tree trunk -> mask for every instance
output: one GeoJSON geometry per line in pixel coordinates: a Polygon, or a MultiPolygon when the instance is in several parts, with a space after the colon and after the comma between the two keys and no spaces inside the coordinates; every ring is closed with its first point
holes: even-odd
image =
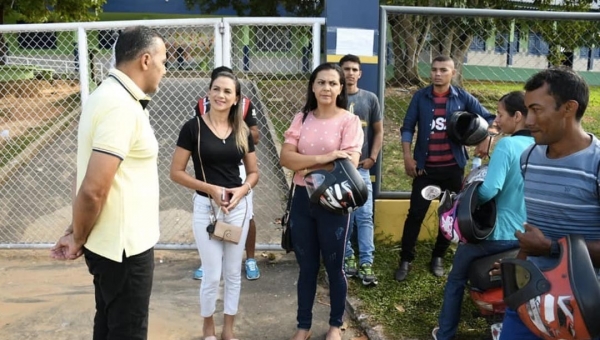
{"type": "Polygon", "coordinates": [[[463,87],[463,63],[466,55],[473,40],[473,36],[469,34],[463,33],[454,36],[453,49],[452,54],[455,61],[455,67],[456,71],[455,81],[457,86],[463,87]]]}
{"type": "Polygon", "coordinates": [[[418,33],[410,28],[417,27],[409,15],[400,15],[390,19],[392,35],[392,49],[394,57],[394,78],[389,82],[391,86],[422,86],[426,83],[419,77],[418,66],[419,56],[422,50],[424,41],[424,35],[426,35],[429,29],[429,25],[420,25],[421,29],[418,33]]]}
{"type": "Polygon", "coordinates": [[[549,51],[547,56],[548,66],[559,66],[563,64],[563,54],[560,49],[560,46],[559,46],[555,44],[549,46],[549,51]]]}
{"type": "Polygon", "coordinates": [[[452,57],[452,49],[454,32],[456,31],[456,28],[452,26],[448,27],[449,23],[447,22],[442,26],[444,22],[438,18],[434,24],[432,29],[431,36],[432,55],[434,58],[442,55],[452,57]]]}
{"type": "Polygon", "coordinates": [[[453,59],[455,64],[456,74],[453,80],[454,84],[462,87],[463,83],[463,62],[471,44],[474,36],[465,32],[457,22],[451,21],[444,21],[438,20],[433,26],[431,35],[432,39],[432,51],[434,57],[442,55],[447,56],[453,59]]]}

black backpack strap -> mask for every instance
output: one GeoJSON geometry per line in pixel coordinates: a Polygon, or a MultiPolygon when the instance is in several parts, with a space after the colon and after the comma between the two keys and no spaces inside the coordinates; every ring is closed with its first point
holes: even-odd
{"type": "MultiPolygon", "coordinates": [[[[531,154],[537,145],[538,144],[534,144],[529,151],[526,157],[523,171],[522,174],[524,179],[527,169],[529,159],[531,155],[531,154]]],[[[599,165],[600,167],[600,164],[599,165]]]]}
{"type": "MultiPolygon", "coordinates": [[[[596,193],[599,203],[600,201],[600,160],[599,160],[597,165],[595,174],[596,178],[596,193]]],[[[529,159],[534,149],[537,145],[538,144],[534,144],[529,151],[526,157],[523,172],[523,178],[525,178],[525,176],[527,169],[529,159]]]]}
{"type": "Polygon", "coordinates": [[[197,107],[196,108],[196,112],[198,116],[201,116],[205,114],[208,108],[209,103],[206,97],[201,97],[198,101],[197,107]]]}

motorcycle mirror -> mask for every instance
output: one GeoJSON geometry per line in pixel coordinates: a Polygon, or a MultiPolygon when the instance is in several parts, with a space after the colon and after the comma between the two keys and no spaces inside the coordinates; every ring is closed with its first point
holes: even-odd
{"type": "Polygon", "coordinates": [[[440,187],[435,185],[430,185],[425,187],[424,187],[421,192],[422,197],[427,200],[431,201],[437,198],[441,195],[442,191],[440,187]]]}

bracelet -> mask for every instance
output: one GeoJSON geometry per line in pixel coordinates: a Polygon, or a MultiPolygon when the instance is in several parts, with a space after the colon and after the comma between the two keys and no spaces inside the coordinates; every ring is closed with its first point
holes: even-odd
{"type": "Polygon", "coordinates": [[[249,195],[252,191],[252,186],[247,182],[243,183],[247,185],[249,189],[246,194],[247,195],[249,195]]]}
{"type": "Polygon", "coordinates": [[[368,158],[370,159],[374,162],[372,163],[376,163],[376,158],[370,157],[368,158]]]}

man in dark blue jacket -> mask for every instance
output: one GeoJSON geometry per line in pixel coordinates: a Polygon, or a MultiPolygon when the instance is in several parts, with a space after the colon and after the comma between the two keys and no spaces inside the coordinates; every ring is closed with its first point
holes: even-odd
{"type": "MultiPolygon", "coordinates": [[[[451,141],[446,132],[446,121],[453,112],[466,111],[478,114],[491,123],[495,118],[474,97],[462,89],[451,85],[452,78],[456,73],[453,60],[446,56],[438,56],[432,61],[431,72],[432,84],[416,92],[408,108],[401,130],[401,138],[404,156],[405,171],[413,180],[409,211],[404,225],[400,263],[395,275],[396,281],[403,281],[407,276],[411,268],[411,263],[415,257],[415,246],[421,226],[431,202],[423,198],[421,194],[422,189],[429,185],[439,185],[443,190],[448,189],[457,193],[460,189],[468,156],[465,147],[451,141]],[[417,139],[413,154],[411,146],[416,129],[417,139]]],[[[444,271],[442,259],[450,243],[439,231],[431,260],[431,270],[436,277],[444,276],[444,271]]],[[[486,156],[490,140],[486,139],[475,149],[475,155],[486,156]]]]}

